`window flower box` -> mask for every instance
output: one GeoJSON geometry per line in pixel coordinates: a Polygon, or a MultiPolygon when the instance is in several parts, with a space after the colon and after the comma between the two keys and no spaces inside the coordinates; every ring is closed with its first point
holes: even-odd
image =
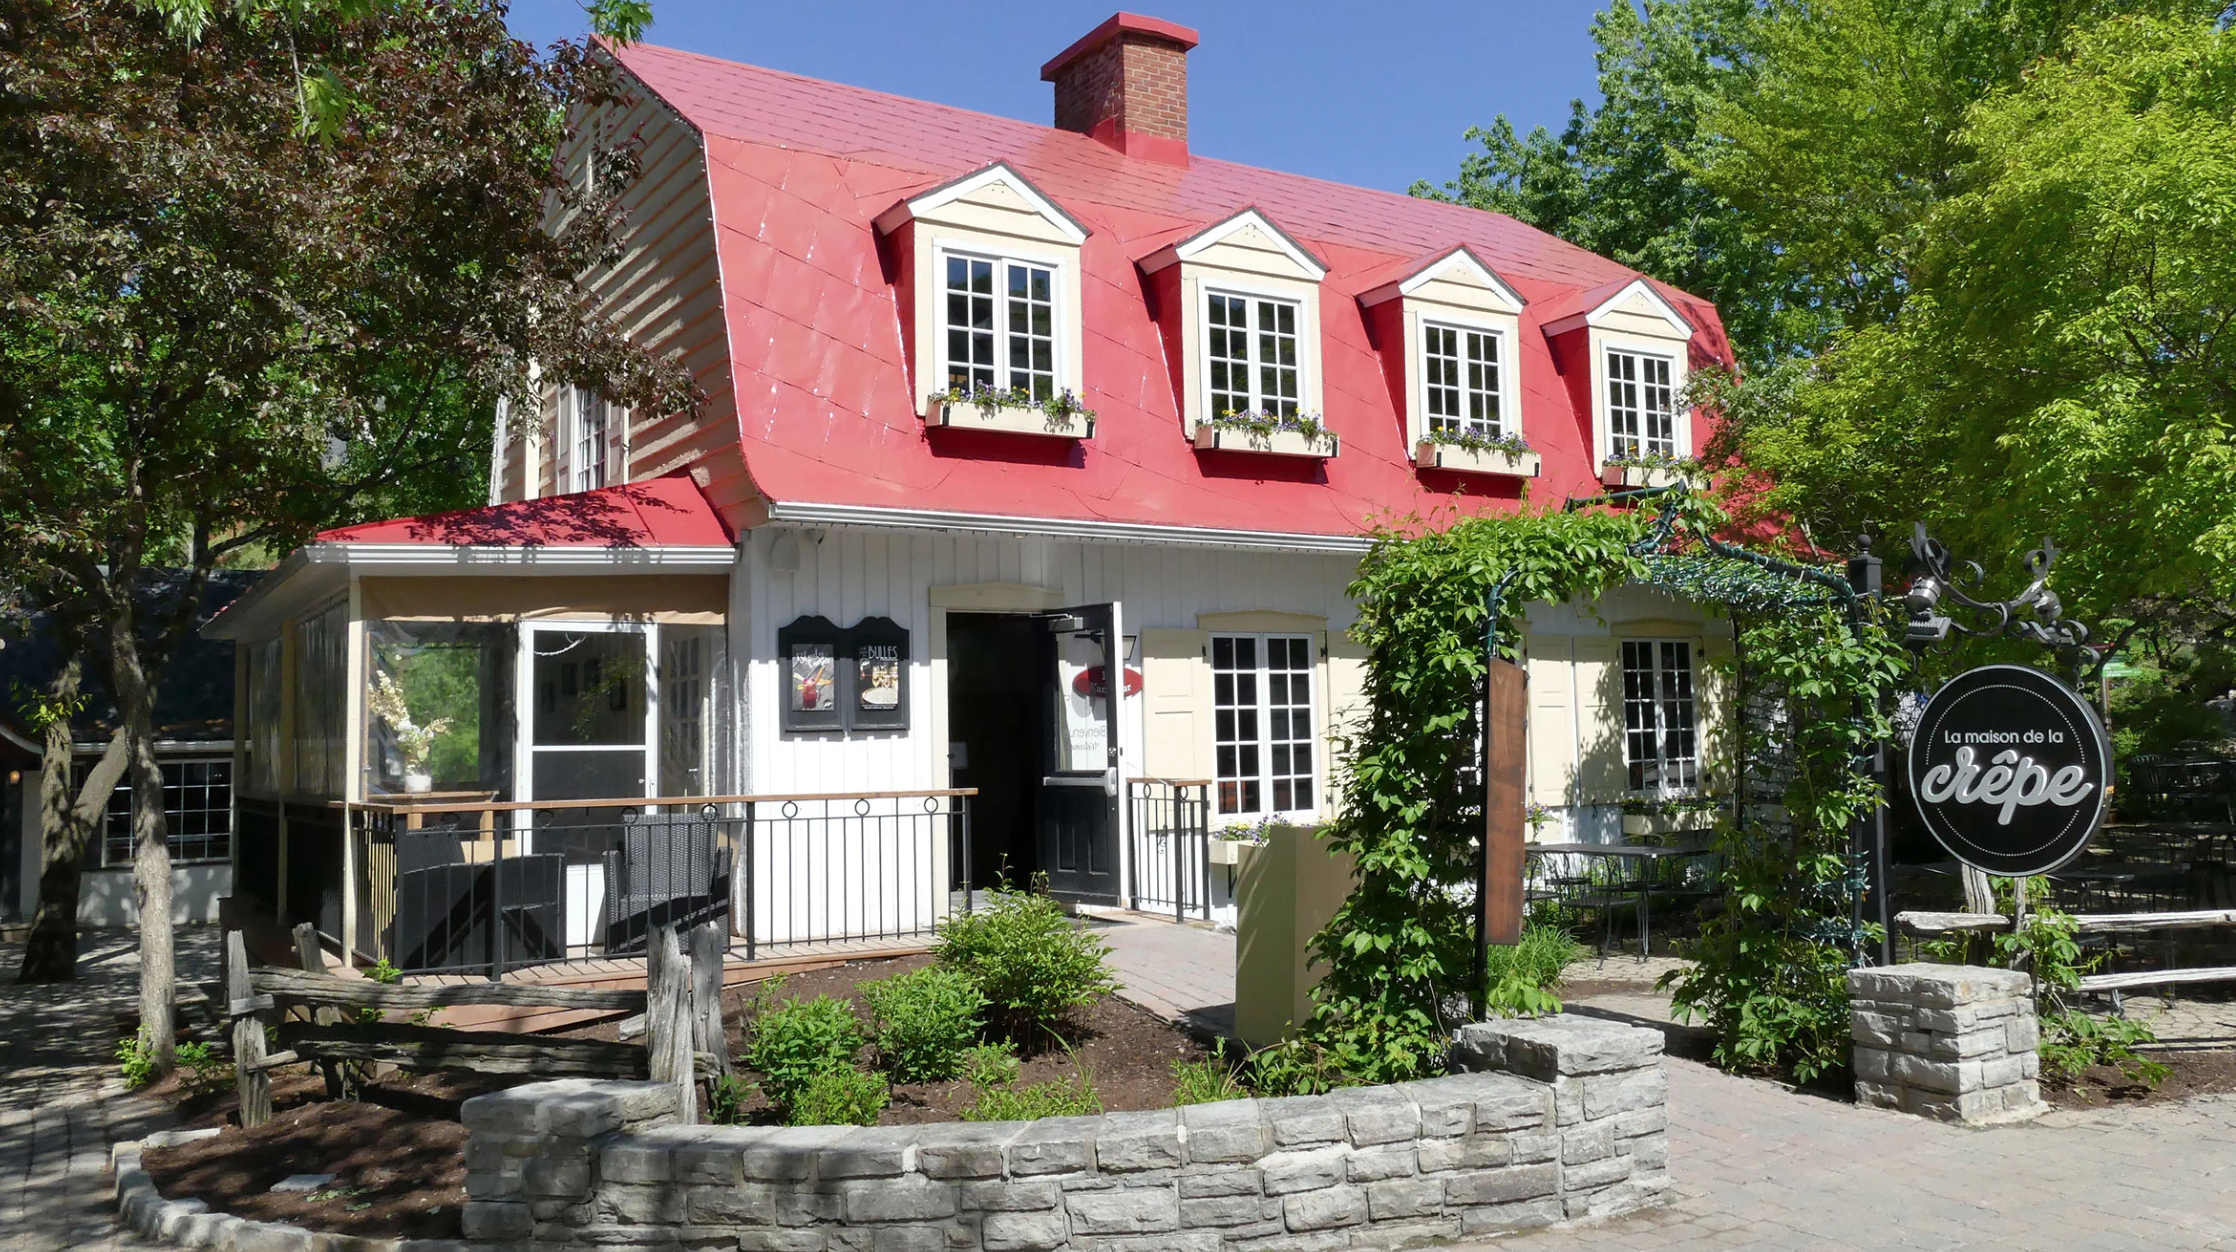
{"type": "Polygon", "coordinates": [[[1609,486],[1625,488],[1657,488],[1673,486],[1685,481],[1696,467],[1692,461],[1664,460],[1642,461],[1611,461],[1602,464],[1601,479],[1609,486]]]}
{"type": "Polygon", "coordinates": [[[1024,392],[983,391],[934,393],[926,398],[925,420],[930,426],[1071,439],[1093,438],[1096,414],[1080,405],[1067,391],[1055,401],[1037,401],[1024,392]]]}
{"type": "Polygon", "coordinates": [[[1243,847],[1248,846],[1257,846],[1248,841],[1225,839],[1214,837],[1209,841],[1208,862],[1212,865],[1234,866],[1240,863],[1243,847]]]}
{"type": "Polygon", "coordinates": [[[1281,424],[1272,426],[1229,419],[1196,422],[1192,443],[1197,451],[1219,450],[1325,459],[1337,456],[1340,448],[1340,438],[1314,421],[1306,425],[1281,424]]]}
{"type": "Polygon", "coordinates": [[[1541,474],[1541,455],[1534,451],[1514,451],[1489,447],[1473,447],[1424,439],[1416,442],[1413,459],[1418,467],[1439,469],[1461,473],[1517,477],[1535,477],[1541,474]]]}

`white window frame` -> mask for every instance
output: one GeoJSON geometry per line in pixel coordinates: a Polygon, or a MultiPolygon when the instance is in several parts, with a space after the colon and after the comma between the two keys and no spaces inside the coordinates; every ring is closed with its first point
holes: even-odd
{"type": "Polygon", "coordinates": [[[1631,795],[1652,797],[1690,796],[1700,791],[1702,706],[1699,678],[1699,649],[1693,640],[1667,637],[1622,638],[1617,651],[1621,706],[1617,711],[1622,733],[1625,790],[1631,795]],[[1633,646],[1646,649],[1650,662],[1648,672],[1654,685],[1648,703],[1654,725],[1646,732],[1652,736],[1655,751],[1651,763],[1662,777],[1656,785],[1631,785],[1632,771],[1642,763],[1632,752],[1634,731],[1631,726],[1630,657],[1633,646]],[[1689,716],[1689,725],[1673,726],[1668,719],[1672,697],[1664,691],[1668,676],[1681,672],[1683,679],[1682,703],[1689,716]],[[1663,665],[1663,649],[1670,647],[1681,648],[1684,664],[1681,671],[1663,665]],[[1682,755],[1677,749],[1689,737],[1691,753],[1682,755]],[[1667,781],[1671,772],[1679,775],[1680,781],[1673,786],[1667,781]]]}
{"type": "Polygon", "coordinates": [[[588,389],[565,384],[560,390],[560,434],[555,476],[556,494],[568,494],[600,489],[619,481],[613,471],[616,447],[616,422],[625,430],[627,422],[626,411],[588,389]],[[603,420],[597,446],[596,473],[583,455],[585,434],[583,415],[585,397],[598,400],[603,409],[603,420]]]}
{"type": "MultiPolygon", "coordinates": [[[[237,829],[240,769],[232,756],[193,755],[161,758],[157,767],[165,802],[167,844],[174,867],[229,863],[237,829]],[[222,766],[226,772],[227,801],[224,808],[226,828],[222,837],[223,851],[203,856],[183,856],[177,852],[182,840],[197,840],[207,850],[215,836],[182,834],[175,816],[190,810],[173,810],[169,803],[173,789],[167,772],[193,766],[222,766]]],[[[129,869],[133,864],[132,846],[136,812],[133,781],[128,772],[118,780],[104,804],[88,844],[91,866],[101,869],[129,869]],[[109,857],[110,827],[119,818],[123,821],[126,852],[119,860],[109,857]]],[[[72,790],[82,787],[80,772],[90,771],[98,758],[86,757],[73,759],[72,790]]],[[[219,811],[204,806],[191,811],[209,813],[219,811]]]]}
{"type": "Polygon", "coordinates": [[[932,275],[934,309],[933,390],[945,390],[951,383],[948,337],[949,333],[947,271],[949,259],[988,262],[995,266],[994,388],[1006,392],[1010,375],[1006,267],[1014,263],[1050,271],[1051,332],[1051,394],[1060,394],[1070,389],[1066,374],[1070,280],[1067,263],[1056,257],[1035,252],[942,244],[935,247],[932,275]]]}
{"type": "Polygon", "coordinates": [[[1628,342],[1610,341],[1600,344],[1598,408],[1600,412],[1606,459],[1634,456],[1666,456],[1682,458],[1690,455],[1687,424],[1680,409],[1681,365],[1675,354],[1628,342]],[[1642,378],[1635,384],[1640,390],[1638,411],[1641,427],[1636,451],[1627,451],[1617,444],[1613,390],[1616,384],[1614,359],[1619,356],[1635,358],[1643,362],[1659,362],[1667,374],[1669,447],[1666,453],[1649,448],[1644,428],[1652,413],[1645,405],[1645,392],[1648,385],[1642,378]]]}
{"type": "MultiPolygon", "coordinates": [[[[1211,677],[1211,722],[1213,787],[1210,806],[1212,822],[1222,825],[1247,820],[1265,819],[1303,821],[1313,818],[1325,793],[1327,749],[1322,736],[1323,675],[1317,639],[1311,631],[1209,631],[1205,661],[1211,677]],[[1219,772],[1217,756],[1219,746],[1217,680],[1219,671],[1214,660],[1218,640],[1254,640],[1256,647],[1256,697],[1258,768],[1255,777],[1260,789],[1258,808],[1223,811],[1220,807],[1219,785],[1227,776],[1219,772]],[[1301,737],[1292,733],[1283,743],[1308,745],[1312,754],[1310,772],[1277,774],[1273,767],[1272,707],[1268,643],[1275,639],[1302,642],[1308,663],[1302,668],[1283,671],[1305,675],[1309,694],[1304,706],[1308,733],[1301,737]],[[1311,805],[1273,808],[1273,780],[1277,777],[1308,778],[1312,789],[1311,805]]],[[[1233,778],[1244,781],[1239,772],[1233,778]]]]}
{"type": "Polygon", "coordinates": [[[1313,328],[1317,325],[1306,300],[1300,294],[1225,282],[1205,282],[1201,285],[1195,309],[1198,325],[1197,343],[1201,372],[1199,401],[1206,422],[1224,416],[1213,402],[1210,303],[1215,296],[1245,301],[1251,323],[1244,340],[1251,353],[1247,377],[1251,410],[1269,412],[1273,409],[1259,388],[1262,363],[1257,356],[1257,302],[1266,301],[1289,305],[1295,310],[1297,353],[1295,368],[1297,383],[1296,407],[1299,414],[1311,411],[1314,358],[1313,328]]]}
{"type": "MultiPolygon", "coordinates": [[[[1417,380],[1416,411],[1419,415],[1419,438],[1429,439],[1434,430],[1429,398],[1431,387],[1429,374],[1430,338],[1431,331],[1450,330],[1462,335],[1460,363],[1464,374],[1466,364],[1464,335],[1483,335],[1494,343],[1498,354],[1497,385],[1489,394],[1495,398],[1499,415],[1492,437],[1520,436],[1523,432],[1518,407],[1514,401],[1513,379],[1515,366],[1512,339],[1503,327],[1490,323],[1440,315],[1420,317],[1418,324],[1415,370],[1417,380]]],[[[1472,390],[1463,378],[1460,385],[1461,404],[1464,410],[1472,390]]],[[[1463,428],[1470,424],[1470,419],[1460,418],[1463,428]]]]}
{"type": "Polygon", "coordinates": [[[642,636],[645,650],[644,707],[645,798],[657,796],[659,777],[659,629],[657,623],[593,619],[538,619],[520,624],[515,677],[515,789],[521,800],[535,801],[533,769],[537,753],[608,752],[625,751],[629,745],[537,745],[534,741],[535,717],[534,680],[535,638],[538,633],[624,633],[642,636]]]}

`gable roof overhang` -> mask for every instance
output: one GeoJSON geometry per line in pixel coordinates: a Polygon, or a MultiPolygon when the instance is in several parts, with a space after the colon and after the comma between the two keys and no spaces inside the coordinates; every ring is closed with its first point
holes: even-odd
{"type": "Polygon", "coordinates": [[[1137,262],[1143,273],[1154,274],[1174,264],[1193,260],[1240,230],[1254,227],[1271,239],[1287,258],[1315,282],[1323,280],[1329,272],[1329,266],[1255,206],[1247,207],[1191,236],[1159,249],[1137,262]]]}
{"type": "Polygon", "coordinates": [[[1495,291],[1517,312],[1528,304],[1527,300],[1467,245],[1462,244],[1397,267],[1397,276],[1376,285],[1370,284],[1357,298],[1362,307],[1373,307],[1389,300],[1412,295],[1426,285],[1452,269],[1464,269],[1495,291]]]}
{"type": "Polygon", "coordinates": [[[1007,162],[996,161],[971,173],[899,201],[874,219],[873,225],[880,234],[890,234],[923,214],[935,211],[993,183],[1002,183],[1022,197],[1041,216],[1074,245],[1082,244],[1092,231],[1007,162]]]}
{"type": "Polygon", "coordinates": [[[1636,277],[1611,282],[1563,297],[1553,306],[1540,310],[1543,332],[1549,337],[1568,333],[1577,329],[1603,324],[1616,306],[1627,301],[1633,293],[1642,294],[1659,317],[1668,322],[1675,338],[1689,338],[1696,328],[1648,278],[1636,277]]]}

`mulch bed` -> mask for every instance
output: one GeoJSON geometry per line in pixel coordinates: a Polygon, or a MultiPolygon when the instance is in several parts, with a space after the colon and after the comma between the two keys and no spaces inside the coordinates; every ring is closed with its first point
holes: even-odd
{"type": "Polygon", "coordinates": [[[2220,1049],[2180,1050],[2142,1049],[2139,1053],[2168,1067],[2171,1074],[2154,1088],[2131,1080],[2113,1066],[2093,1066],[2076,1081],[2067,1083],[2044,1078],[2041,1085],[2044,1099],[2057,1108],[2096,1108],[2173,1103],[2198,1095],[2236,1092],[2236,1050],[2220,1049]]]}
{"type": "MultiPolygon", "coordinates": [[[[274,1119],[253,1131],[239,1128],[233,1089],[189,1096],[170,1078],[146,1094],[179,1104],[181,1128],[222,1127],[225,1133],[176,1148],[146,1150],[142,1164],[167,1199],[202,1198],[214,1211],[348,1235],[437,1239],[459,1237],[465,1172],[458,1106],[470,1096],[535,1080],[532,1076],[444,1073],[392,1076],[366,1089],[361,1103],[329,1102],[317,1074],[291,1067],[274,1073],[274,1119]],[[335,1181],[319,1192],[274,1194],[269,1187],[292,1174],[334,1173],[335,1181]]],[[[1169,1108],[1174,1088],[1171,1063],[1210,1055],[1201,1041],[1112,996],[1084,1011],[1067,1050],[1046,1047],[1025,1061],[1020,1083],[1041,1082],[1086,1071],[1109,1112],[1169,1108]]],[[[858,985],[928,965],[929,956],[847,964],[791,977],[782,985],[780,1000],[828,995],[860,1002],[858,985]]],[[[974,1095],[967,1083],[897,1085],[881,1125],[956,1120],[974,1095]]],[[[751,991],[731,991],[724,1004],[732,1055],[742,1050],[751,991]]],[[[616,1025],[610,1021],[559,1032],[572,1037],[617,1038],[616,1025]]],[[[757,1097],[747,1105],[748,1120],[770,1120],[766,1103],[757,1097]]]]}

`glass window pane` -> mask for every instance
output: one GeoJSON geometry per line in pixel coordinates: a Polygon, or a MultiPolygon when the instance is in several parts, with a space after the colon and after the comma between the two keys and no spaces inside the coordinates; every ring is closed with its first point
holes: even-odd
{"type": "Polygon", "coordinates": [[[534,702],[533,742],[539,746],[626,745],[645,746],[645,636],[635,632],[588,632],[535,629],[529,637],[535,650],[532,660],[534,702]]]}

